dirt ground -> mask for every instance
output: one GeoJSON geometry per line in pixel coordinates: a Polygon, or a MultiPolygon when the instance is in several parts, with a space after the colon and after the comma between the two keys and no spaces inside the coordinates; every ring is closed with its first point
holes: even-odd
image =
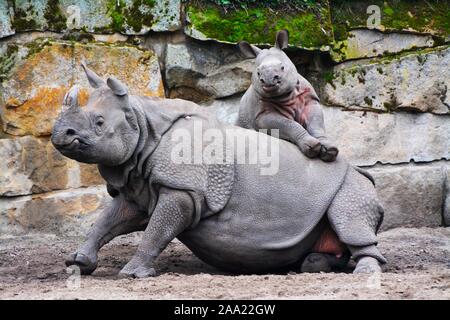
{"type": "Polygon", "coordinates": [[[77,277],[69,274],[64,265],[65,256],[75,250],[82,240],[78,238],[60,238],[55,236],[38,234],[20,237],[0,237],[0,299],[216,299],[421,299],[450,299],[450,228],[428,229],[409,229],[399,228],[380,234],[380,248],[390,263],[384,268],[386,272],[380,275],[354,275],[350,273],[306,274],[291,272],[283,274],[251,275],[233,275],[222,272],[202,262],[180,243],[175,241],[167,248],[157,262],[158,277],[143,279],[119,279],[116,275],[132,256],[139,240],[140,233],[118,238],[103,248],[99,256],[99,267],[92,276],[77,277]]]}

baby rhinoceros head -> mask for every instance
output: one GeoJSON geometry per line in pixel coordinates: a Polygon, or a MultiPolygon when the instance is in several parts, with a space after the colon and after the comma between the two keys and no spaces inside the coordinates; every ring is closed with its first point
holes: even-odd
{"type": "Polygon", "coordinates": [[[91,93],[86,106],[81,108],[78,103],[78,97],[79,87],[73,86],[64,98],[62,110],[54,125],[51,140],[56,149],[66,156],[81,162],[92,163],[114,166],[122,164],[132,156],[138,142],[139,134],[137,123],[129,104],[127,87],[118,80],[113,77],[108,78],[106,82],[83,64],[90,85],[96,89],[91,93]]]}
{"type": "Polygon", "coordinates": [[[296,86],[298,79],[297,71],[295,66],[286,54],[282,50],[288,47],[288,40],[289,36],[287,30],[282,30],[277,33],[276,38],[275,47],[268,49],[261,49],[244,41],[239,42],[239,48],[244,55],[249,58],[256,58],[255,62],[256,66],[252,76],[252,85],[258,94],[264,97],[277,97],[291,92],[296,86]]]}

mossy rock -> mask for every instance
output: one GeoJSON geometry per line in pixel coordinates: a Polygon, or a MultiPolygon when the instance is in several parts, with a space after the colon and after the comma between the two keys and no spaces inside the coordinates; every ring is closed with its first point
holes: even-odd
{"type": "Polygon", "coordinates": [[[290,34],[290,44],[301,48],[326,50],[326,46],[331,44],[333,40],[329,14],[328,1],[318,1],[301,6],[291,6],[287,8],[280,6],[255,5],[242,8],[235,7],[226,10],[212,1],[187,1],[186,12],[189,23],[185,29],[185,33],[192,37],[202,40],[211,39],[227,43],[236,43],[242,40],[255,44],[274,44],[276,31],[286,28],[290,34]]]}
{"type": "Polygon", "coordinates": [[[18,0],[9,2],[14,12],[13,27],[18,31],[30,31],[35,30],[42,31],[49,30],[59,32],[71,29],[76,30],[81,30],[86,32],[105,33],[119,32],[132,35],[137,34],[144,34],[150,31],[173,31],[181,28],[180,13],[181,0],[166,0],[162,1],[152,0],[100,0],[96,1],[88,0],[18,0]]]}
{"type": "Polygon", "coordinates": [[[384,31],[408,31],[413,32],[428,33],[445,38],[450,35],[450,0],[430,0],[426,1],[406,0],[373,0],[369,2],[365,1],[331,0],[330,3],[331,16],[334,34],[336,40],[344,40],[348,38],[348,31],[357,28],[367,28],[367,20],[370,15],[367,11],[369,5],[375,5],[380,8],[381,20],[381,25],[377,29],[384,31]]]}

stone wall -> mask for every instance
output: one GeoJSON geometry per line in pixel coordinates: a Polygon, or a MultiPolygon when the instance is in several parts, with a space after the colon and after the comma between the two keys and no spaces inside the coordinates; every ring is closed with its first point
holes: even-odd
{"type": "Polygon", "coordinates": [[[231,6],[224,9],[211,1],[151,0],[92,1],[48,0],[0,1],[0,234],[17,234],[34,231],[65,234],[82,234],[109,199],[95,166],[79,164],[60,155],[49,141],[52,124],[59,111],[62,97],[70,86],[77,84],[82,87],[81,100],[85,102],[91,90],[80,68],[82,60],[103,76],[113,74],[128,84],[133,94],[189,99],[214,110],[221,120],[231,123],[235,120],[240,97],[250,84],[253,60],[244,60],[234,44],[241,38],[263,46],[272,43],[276,29],[289,28],[292,45],[287,51],[301,73],[313,83],[322,100],[329,135],[337,141],[342,153],[354,164],[367,168],[375,177],[379,194],[385,208],[384,229],[402,226],[437,226],[450,223],[450,28],[450,1],[427,1],[428,5],[406,1],[371,1],[380,7],[381,25],[367,29],[367,4],[363,1],[318,1],[311,5],[280,8],[267,6],[242,8],[231,6]]]}

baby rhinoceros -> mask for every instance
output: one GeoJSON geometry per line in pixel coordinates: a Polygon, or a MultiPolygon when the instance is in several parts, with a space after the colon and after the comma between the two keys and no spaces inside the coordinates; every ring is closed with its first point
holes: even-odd
{"type": "Polygon", "coordinates": [[[241,100],[237,125],[250,129],[278,129],[281,138],[295,143],[304,154],[311,158],[319,156],[323,161],[334,161],[338,154],[338,149],[326,136],[322,109],[317,95],[311,84],[297,72],[295,65],[282,50],[288,47],[288,40],[289,36],[287,30],[280,30],[276,36],[275,47],[263,50],[244,41],[239,43],[240,50],[248,58],[256,58],[256,67],[252,76],[252,83],[241,100]]]}
{"type": "Polygon", "coordinates": [[[99,172],[106,181],[112,200],[92,227],[85,242],[67,259],[66,264],[79,266],[82,274],[91,274],[96,268],[99,249],[118,235],[144,230],[142,239],[133,257],[119,273],[125,276],[142,277],[155,276],[154,261],[173,239],[177,238],[202,260],[216,267],[239,273],[265,272],[282,268],[298,267],[305,271],[327,271],[344,255],[329,248],[342,244],[347,256],[349,251],[357,263],[355,272],[378,272],[385,259],[378,250],[376,233],[382,220],[383,213],[371,180],[339,156],[333,163],[310,158],[303,155],[294,144],[255,131],[220,123],[213,114],[191,102],[178,99],[164,99],[130,95],[126,86],[114,77],[108,78],[106,82],[84,65],[90,83],[94,88],[85,107],[78,107],[78,87],[74,87],[65,95],[62,112],[55,123],[52,134],[52,143],[63,155],[81,162],[98,164],[99,172]],[[250,143],[254,154],[267,154],[278,145],[278,151],[273,154],[274,169],[268,174],[262,172],[268,163],[244,163],[236,150],[243,149],[249,155],[250,143]],[[210,139],[215,136],[215,155],[222,153],[227,161],[209,161],[207,149],[211,151],[210,139]],[[322,241],[324,234],[329,234],[331,228],[336,232],[336,241],[330,246],[322,241]],[[243,147],[238,143],[226,143],[242,137],[243,147]],[[180,137],[188,142],[180,144],[180,137]]]}

